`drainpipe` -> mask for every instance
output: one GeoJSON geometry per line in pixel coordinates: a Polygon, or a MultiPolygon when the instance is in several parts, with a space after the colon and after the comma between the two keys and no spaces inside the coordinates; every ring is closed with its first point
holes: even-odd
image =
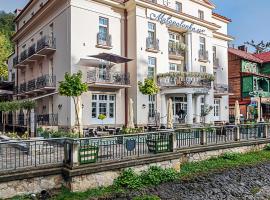
{"type": "MultiPolygon", "coordinates": [[[[127,15],[127,11],[125,8],[124,13],[124,46],[125,50],[124,51],[125,57],[128,57],[128,32],[127,34],[128,28],[127,15]]],[[[127,125],[128,121],[128,88],[125,88],[125,125],[127,125]]],[[[128,65],[129,64],[125,63],[125,74],[129,73],[128,72],[128,65]]]]}

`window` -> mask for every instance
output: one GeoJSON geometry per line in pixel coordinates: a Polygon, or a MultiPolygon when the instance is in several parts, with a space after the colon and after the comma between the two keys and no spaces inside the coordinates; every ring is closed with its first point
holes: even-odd
{"type": "Polygon", "coordinates": [[[52,22],[49,27],[50,27],[50,34],[53,39],[54,37],[54,24],[52,22]]]}
{"type": "Polygon", "coordinates": [[[96,102],[92,102],[92,118],[97,118],[97,103],[96,102]]]}
{"type": "Polygon", "coordinates": [[[198,13],[198,17],[202,20],[204,20],[204,12],[201,10],[199,10],[198,13]]]}
{"type": "Polygon", "coordinates": [[[206,66],[202,66],[201,64],[200,68],[200,72],[205,73],[206,73],[206,66]]]}
{"type": "Polygon", "coordinates": [[[152,57],[148,57],[148,77],[150,78],[154,78],[156,66],[156,58],[152,57]]]}
{"type": "Polygon", "coordinates": [[[174,72],[183,71],[181,69],[181,65],[174,63],[169,63],[169,71],[174,72]]]}
{"type": "Polygon", "coordinates": [[[213,46],[213,59],[214,61],[217,57],[217,50],[215,46],[213,46]]]}
{"type": "Polygon", "coordinates": [[[218,99],[214,99],[214,115],[215,117],[219,117],[220,115],[220,100],[218,99]]]}
{"type": "Polygon", "coordinates": [[[182,12],[182,3],[178,2],[175,2],[175,8],[176,12],[180,12],[178,13],[182,12]]]}
{"type": "Polygon", "coordinates": [[[154,41],[156,37],[156,25],[154,23],[148,22],[148,37],[152,39],[152,41],[154,41]]]}
{"type": "Polygon", "coordinates": [[[148,110],[149,114],[148,112],[149,117],[155,117],[155,108],[156,102],[155,104],[156,100],[156,96],[154,95],[149,95],[149,112],[148,110]]]}
{"type": "Polygon", "coordinates": [[[200,51],[203,51],[201,52],[205,51],[206,46],[205,43],[205,38],[204,37],[200,37],[200,51]]]}
{"type": "Polygon", "coordinates": [[[109,21],[108,19],[103,17],[99,17],[99,38],[98,36],[99,42],[102,42],[100,43],[104,42],[103,43],[106,42],[105,44],[107,44],[107,39],[109,34],[109,21]]]}
{"type": "Polygon", "coordinates": [[[204,111],[204,106],[205,102],[203,101],[205,101],[204,97],[201,97],[200,106],[201,104],[200,108],[201,106],[201,113],[205,112],[204,111]]]}
{"type": "Polygon", "coordinates": [[[157,0],[151,0],[152,3],[157,3],[157,0]]]}
{"type": "Polygon", "coordinates": [[[100,114],[107,116],[106,120],[107,119],[111,119],[115,118],[115,95],[99,94],[93,94],[92,97],[92,115],[91,113],[92,118],[96,118],[97,119],[100,114]]]}

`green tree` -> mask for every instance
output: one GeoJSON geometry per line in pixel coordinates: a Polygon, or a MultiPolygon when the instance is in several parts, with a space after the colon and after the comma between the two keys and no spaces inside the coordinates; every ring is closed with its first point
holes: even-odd
{"type": "Polygon", "coordinates": [[[87,84],[82,82],[82,73],[81,71],[77,71],[79,72],[73,74],[65,73],[65,80],[60,82],[59,89],[59,91],[60,95],[70,97],[72,98],[75,106],[76,122],[76,124],[79,128],[79,133],[81,132],[80,130],[80,126],[78,108],[79,98],[84,92],[88,91],[88,86],[87,84]]]}
{"type": "Polygon", "coordinates": [[[20,107],[25,110],[27,111],[27,131],[29,137],[30,135],[30,122],[31,124],[30,116],[31,110],[35,108],[36,106],[36,102],[31,100],[26,100],[22,102],[21,103],[20,107]]]}

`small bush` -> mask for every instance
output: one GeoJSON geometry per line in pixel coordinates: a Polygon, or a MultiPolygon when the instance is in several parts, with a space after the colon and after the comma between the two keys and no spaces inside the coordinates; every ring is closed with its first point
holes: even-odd
{"type": "Polygon", "coordinates": [[[240,154],[238,153],[225,153],[220,157],[227,160],[237,160],[239,158],[240,154]]]}
{"type": "Polygon", "coordinates": [[[178,173],[173,169],[162,169],[161,167],[153,166],[146,171],[142,172],[141,177],[141,179],[143,183],[143,185],[159,185],[160,183],[172,181],[177,179],[178,177],[178,173]]]}
{"type": "Polygon", "coordinates": [[[270,150],[270,144],[267,144],[264,149],[268,151],[270,150]]]}
{"type": "Polygon", "coordinates": [[[120,176],[114,181],[114,186],[116,186],[116,188],[133,189],[137,189],[141,187],[142,187],[142,182],[140,176],[135,173],[132,169],[126,169],[128,170],[124,170],[120,176]]]}
{"type": "Polygon", "coordinates": [[[136,197],[132,199],[134,200],[162,200],[157,196],[142,196],[140,197],[136,197]]]}

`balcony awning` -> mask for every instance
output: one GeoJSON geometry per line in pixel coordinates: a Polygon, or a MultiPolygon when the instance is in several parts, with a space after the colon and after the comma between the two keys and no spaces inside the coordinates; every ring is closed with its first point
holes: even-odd
{"type": "Polygon", "coordinates": [[[100,61],[102,60],[87,58],[81,58],[80,60],[76,65],[80,66],[93,67],[99,67],[101,63],[102,65],[104,62],[100,61]]]}
{"type": "Polygon", "coordinates": [[[130,59],[126,57],[121,56],[116,54],[108,53],[100,53],[100,54],[88,56],[90,57],[99,59],[110,62],[111,63],[119,64],[122,63],[126,63],[131,61],[134,59],[130,59]]]}
{"type": "Polygon", "coordinates": [[[54,92],[52,93],[51,93],[39,96],[38,97],[30,98],[30,100],[36,100],[50,96],[57,94],[58,94],[58,92],[54,92]]]}

